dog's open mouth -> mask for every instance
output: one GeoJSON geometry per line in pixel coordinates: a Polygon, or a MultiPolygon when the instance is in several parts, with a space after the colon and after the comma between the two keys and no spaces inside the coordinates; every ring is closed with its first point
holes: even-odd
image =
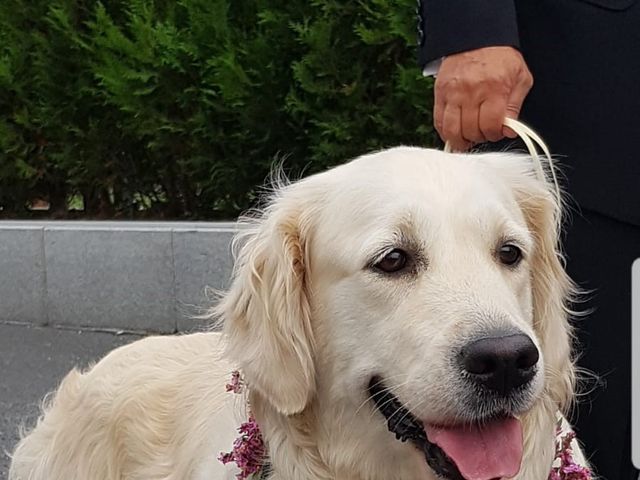
{"type": "Polygon", "coordinates": [[[475,424],[450,427],[425,425],[419,420],[388,390],[379,377],[373,377],[369,384],[369,393],[379,411],[387,420],[388,429],[401,441],[409,441],[424,453],[429,467],[437,474],[446,480],[493,480],[513,477],[519,472],[522,457],[523,443],[522,429],[519,421],[510,415],[484,420],[475,424]]]}

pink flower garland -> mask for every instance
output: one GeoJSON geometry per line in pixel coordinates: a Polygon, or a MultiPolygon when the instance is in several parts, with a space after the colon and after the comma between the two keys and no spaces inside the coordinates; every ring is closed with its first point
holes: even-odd
{"type": "MultiPolygon", "coordinates": [[[[218,458],[223,464],[234,463],[239,467],[240,473],[235,477],[239,480],[246,480],[251,476],[261,472],[266,450],[260,429],[251,413],[247,422],[241,424],[238,430],[241,435],[234,441],[232,452],[220,453],[218,458]]],[[[559,466],[552,468],[548,480],[593,480],[590,469],[575,463],[571,444],[576,435],[572,430],[562,436],[561,422],[557,427],[557,435],[555,460],[560,460],[559,466]]],[[[226,385],[226,391],[238,394],[243,393],[244,387],[239,371],[233,371],[230,383],[226,385]]]]}
{"type": "Polygon", "coordinates": [[[560,460],[560,465],[557,467],[553,467],[549,476],[548,480],[592,480],[592,474],[589,468],[575,463],[572,453],[573,453],[571,444],[577,435],[572,431],[567,432],[563,437],[560,423],[557,428],[557,435],[555,460],[560,460]]]}
{"type": "MultiPolygon", "coordinates": [[[[234,441],[232,452],[224,453],[220,453],[218,460],[225,464],[233,462],[239,467],[240,473],[235,476],[239,480],[245,480],[261,471],[263,467],[263,461],[265,454],[265,446],[259,426],[251,413],[247,422],[241,424],[238,430],[241,435],[234,441]]],[[[238,371],[234,371],[230,383],[226,385],[226,391],[238,394],[242,393],[244,386],[238,371]]]]}

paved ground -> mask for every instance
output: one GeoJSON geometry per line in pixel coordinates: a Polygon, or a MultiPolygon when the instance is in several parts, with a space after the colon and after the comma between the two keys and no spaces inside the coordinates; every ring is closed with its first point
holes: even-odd
{"type": "Polygon", "coordinates": [[[37,415],[39,402],[44,395],[55,387],[69,369],[76,365],[84,365],[100,358],[107,352],[116,347],[138,339],[136,335],[116,335],[108,333],[78,330],[65,330],[0,323],[0,480],[6,480],[9,462],[7,452],[11,451],[17,440],[18,429],[21,424],[32,425],[37,415]]]}

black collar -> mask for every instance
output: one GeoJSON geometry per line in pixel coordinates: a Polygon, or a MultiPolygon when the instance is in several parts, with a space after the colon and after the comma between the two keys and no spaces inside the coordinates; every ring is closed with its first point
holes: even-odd
{"type": "Polygon", "coordinates": [[[265,457],[260,473],[259,480],[267,480],[272,473],[272,467],[268,457],[265,457]]]}

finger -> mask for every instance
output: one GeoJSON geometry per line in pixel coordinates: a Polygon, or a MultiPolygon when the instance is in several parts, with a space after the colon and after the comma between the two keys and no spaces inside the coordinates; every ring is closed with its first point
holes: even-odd
{"type": "Polygon", "coordinates": [[[449,142],[453,151],[465,151],[469,149],[471,144],[462,137],[461,126],[461,109],[459,105],[450,104],[446,104],[444,108],[443,119],[443,125],[442,138],[445,142],[449,142]]]}
{"type": "Polygon", "coordinates": [[[495,96],[486,100],[480,105],[479,114],[479,127],[484,137],[491,142],[495,142],[500,140],[505,136],[504,133],[503,124],[506,113],[507,102],[503,97],[495,96]]]}
{"type": "MultiPolygon", "coordinates": [[[[523,103],[532,86],[532,78],[530,75],[526,75],[522,80],[518,82],[512,90],[508,98],[506,107],[505,116],[506,117],[514,119],[518,119],[523,103]]],[[[510,138],[514,138],[518,135],[513,130],[507,127],[503,127],[503,134],[510,138]]]]}
{"type": "Polygon", "coordinates": [[[434,98],[434,108],[433,113],[434,123],[434,127],[442,139],[444,137],[443,125],[444,123],[444,109],[445,105],[444,102],[440,96],[436,94],[434,98]]]}
{"type": "Polygon", "coordinates": [[[479,122],[479,105],[475,103],[467,103],[461,107],[461,135],[466,142],[481,143],[487,140],[480,129],[479,122]]]}

